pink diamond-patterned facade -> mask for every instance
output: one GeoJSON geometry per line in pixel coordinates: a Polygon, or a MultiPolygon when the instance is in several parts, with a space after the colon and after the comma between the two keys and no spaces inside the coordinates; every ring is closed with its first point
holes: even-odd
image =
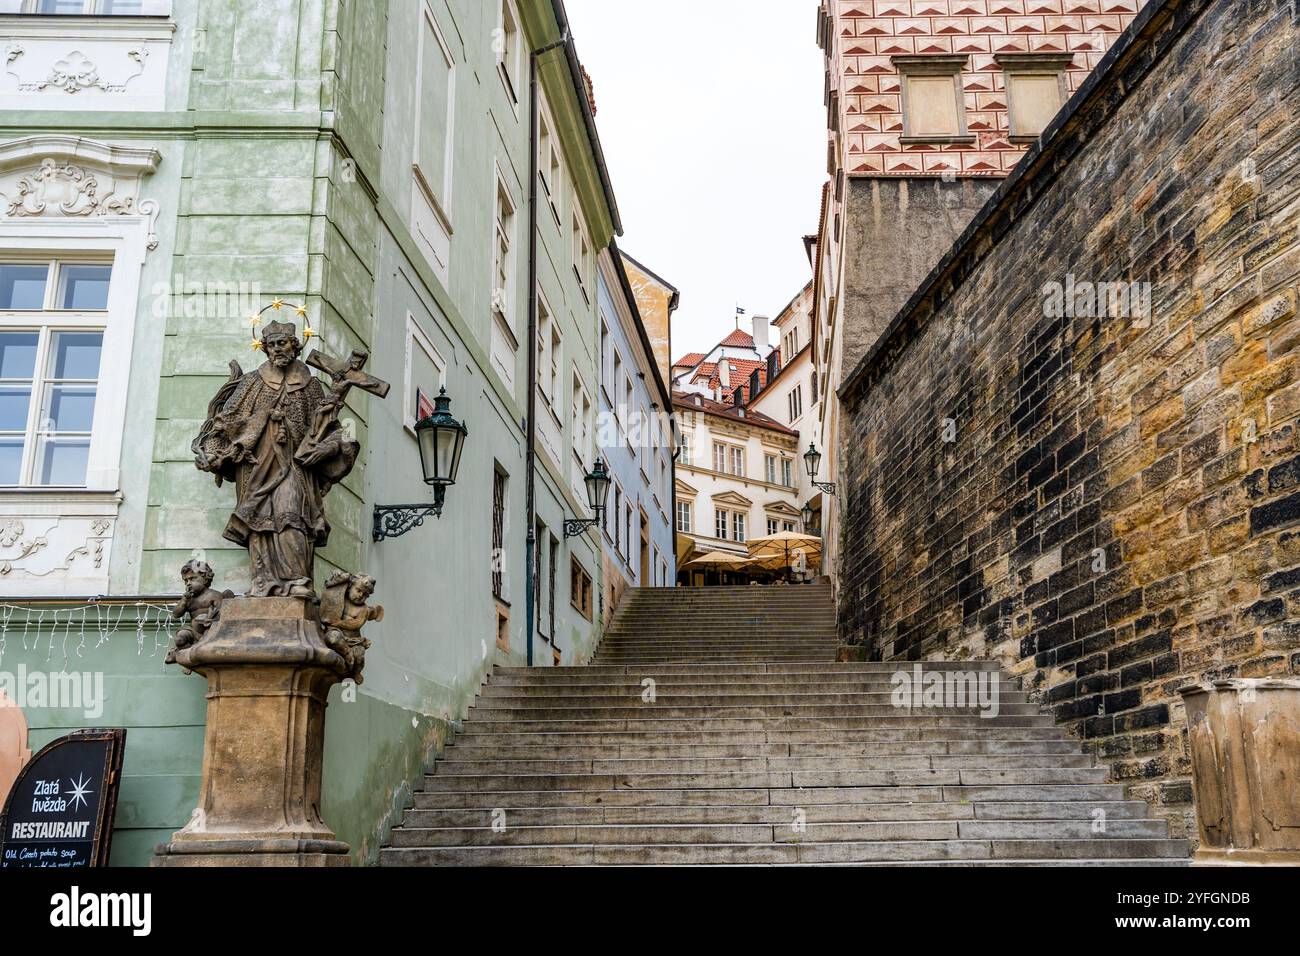
{"type": "Polygon", "coordinates": [[[1065,83],[1072,96],[1120,33],[1131,23],[1145,0],[828,0],[827,9],[834,12],[834,44],[829,66],[833,109],[837,109],[847,172],[851,175],[884,176],[957,176],[1002,177],[1016,165],[1028,145],[1009,140],[1005,74],[994,58],[1001,54],[1034,53],[1074,55],[1065,83]],[[903,125],[899,72],[890,59],[896,55],[967,55],[969,59],[962,72],[965,118],[974,143],[901,144],[903,125]]]}

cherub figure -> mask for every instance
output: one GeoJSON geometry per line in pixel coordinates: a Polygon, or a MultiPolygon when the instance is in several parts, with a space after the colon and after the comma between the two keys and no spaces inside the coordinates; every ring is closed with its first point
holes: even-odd
{"type": "MultiPolygon", "coordinates": [[[[172,620],[181,620],[187,613],[190,619],[189,624],[178,631],[175,638],[175,649],[184,649],[202,640],[219,615],[221,601],[235,595],[230,591],[219,592],[211,587],[214,577],[213,568],[204,561],[195,559],[186,563],[181,570],[181,576],[185,586],[185,592],[181,599],[171,610],[172,620]]],[[[168,652],[167,661],[173,663],[175,650],[168,652]]]]}
{"type": "Polygon", "coordinates": [[[333,574],[326,582],[320,605],[320,618],[326,644],[344,658],[351,676],[358,685],[363,682],[362,673],[365,652],[373,643],[361,636],[361,630],[368,621],[383,621],[384,612],[382,605],[368,606],[367,602],[374,592],[376,583],[372,576],[339,571],[333,574]]]}

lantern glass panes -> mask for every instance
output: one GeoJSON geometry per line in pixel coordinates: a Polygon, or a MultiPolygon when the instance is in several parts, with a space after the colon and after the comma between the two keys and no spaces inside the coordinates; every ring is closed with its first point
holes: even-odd
{"type": "Polygon", "coordinates": [[[430,485],[446,487],[455,483],[467,432],[466,427],[450,415],[450,399],[443,388],[435,402],[434,414],[416,424],[424,482],[430,485]]]}

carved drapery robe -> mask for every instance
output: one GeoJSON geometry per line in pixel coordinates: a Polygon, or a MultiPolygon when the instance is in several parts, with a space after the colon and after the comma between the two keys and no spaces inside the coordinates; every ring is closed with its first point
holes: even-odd
{"type": "Polygon", "coordinates": [[[311,437],[317,411],[326,398],[326,392],[304,363],[295,360],[281,372],[270,363],[242,376],[222,408],[214,427],[229,444],[228,456],[218,472],[236,481],[237,504],[223,535],[248,549],[252,567],[252,596],[299,595],[310,592],[315,548],[326,545],[330,531],[323,505],[324,494],[351,471],[360,446],[346,436],[337,421],[330,421],[318,442],[311,437]]]}

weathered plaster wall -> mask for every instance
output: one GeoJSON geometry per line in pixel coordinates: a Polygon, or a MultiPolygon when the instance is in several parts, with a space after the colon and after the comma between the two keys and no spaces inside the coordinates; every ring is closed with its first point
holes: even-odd
{"type": "Polygon", "coordinates": [[[939,178],[890,179],[858,177],[847,180],[844,213],[843,339],[841,373],[846,376],[875,344],[899,310],[944,254],[952,247],[976,213],[994,193],[1000,182],[995,180],[963,179],[946,182],[939,178]]]}
{"type": "Polygon", "coordinates": [[[1300,326],[1296,314],[1300,206],[1299,7],[1283,0],[1151,0],[1075,112],[1053,124],[988,219],[980,219],[846,386],[844,581],[839,604],[842,629],[879,659],[999,657],[1098,755],[1181,832],[1192,834],[1189,766],[1178,687],[1195,678],[1300,673],[1300,380],[1300,326]],[[1149,323],[1122,318],[1054,318],[1044,310],[1044,285],[1078,281],[1150,281],[1154,306],[1149,323]]]}

